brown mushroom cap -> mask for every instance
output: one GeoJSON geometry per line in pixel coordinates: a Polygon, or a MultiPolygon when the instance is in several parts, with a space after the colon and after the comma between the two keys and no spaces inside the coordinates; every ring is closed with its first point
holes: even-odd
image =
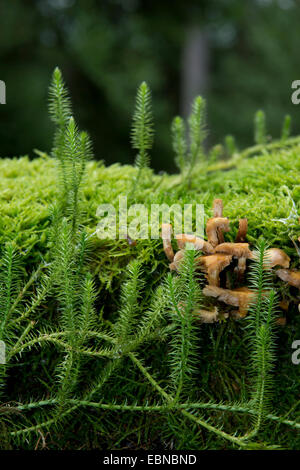
{"type": "Polygon", "coordinates": [[[253,257],[253,255],[249,248],[249,243],[224,243],[219,245],[215,248],[215,252],[222,253],[226,253],[231,255],[234,257],[238,258],[238,265],[236,269],[237,274],[239,279],[242,278],[246,269],[246,260],[253,257]]]}
{"type": "Polygon", "coordinates": [[[287,269],[278,269],[276,272],[277,276],[284,281],[291,285],[300,289],[300,272],[298,271],[294,271],[287,269]]]}
{"type": "Polygon", "coordinates": [[[222,230],[226,232],[230,231],[229,224],[229,219],[227,218],[219,217],[215,217],[208,220],[206,226],[206,232],[208,240],[209,243],[214,247],[216,247],[219,243],[218,231],[222,230]]]}
{"type": "Polygon", "coordinates": [[[171,242],[173,232],[172,225],[170,224],[162,224],[162,231],[163,247],[168,260],[172,262],[174,258],[174,253],[171,242]]]}
{"type": "Polygon", "coordinates": [[[202,256],[196,259],[202,269],[207,273],[207,279],[209,285],[218,286],[220,285],[220,281],[219,276],[221,271],[231,263],[232,257],[231,255],[221,254],[216,254],[209,256],[202,256]]]}
{"type": "Polygon", "coordinates": [[[203,323],[212,323],[217,322],[224,318],[224,319],[228,318],[228,313],[224,313],[220,314],[217,307],[213,307],[215,308],[213,310],[199,309],[194,310],[193,314],[196,315],[199,320],[203,323]]]}
{"type": "Polygon", "coordinates": [[[170,270],[173,270],[178,271],[179,269],[180,264],[183,259],[184,255],[184,250],[179,250],[175,255],[173,261],[169,266],[170,270]]]}
{"type": "Polygon", "coordinates": [[[267,263],[270,268],[275,267],[276,265],[280,266],[284,268],[289,268],[290,263],[290,259],[288,255],[282,250],[278,248],[271,248],[266,251],[266,252],[268,263],[267,263]]]}
{"type": "Polygon", "coordinates": [[[215,252],[218,253],[224,253],[229,254],[237,258],[245,258],[249,259],[253,258],[253,254],[249,248],[249,244],[247,243],[231,243],[227,242],[229,243],[223,243],[219,245],[215,248],[215,252]]]}
{"type": "Polygon", "coordinates": [[[247,288],[233,289],[235,290],[224,289],[214,286],[207,286],[203,289],[203,293],[205,296],[217,298],[220,301],[232,306],[239,307],[238,313],[242,317],[246,316],[248,310],[251,302],[253,302],[255,298],[255,293],[247,288]]]}
{"type": "Polygon", "coordinates": [[[193,243],[196,250],[200,250],[207,254],[211,254],[215,251],[214,250],[210,243],[200,238],[193,235],[185,234],[178,234],[174,236],[177,240],[178,247],[179,249],[183,249],[185,247],[186,243],[193,243]]]}

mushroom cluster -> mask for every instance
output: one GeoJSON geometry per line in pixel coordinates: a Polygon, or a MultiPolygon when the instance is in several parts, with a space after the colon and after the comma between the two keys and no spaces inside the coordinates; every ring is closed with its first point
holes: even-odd
{"type": "MultiPolygon", "coordinates": [[[[245,218],[239,220],[239,228],[234,242],[225,242],[223,233],[230,232],[229,219],[223,216],[223,204],[221,199],[215,199],[213,203],[213,217],[208,220],[206,226],[207,241],[194,235],[180,234],[175,235],[179,251],[174,253],[171,242],[173,233],[171,224],[162,224],[162,234],[164,250],[169,261],[170,270],[178,271],[183,258],[187,243],[192,245],[203,254],[195,259],[200,270],[204,272],[207,283],[203,290],[203,294],[207,297],[214,298],[226,305],[236,308],[231,313],[237,318],[242,318],[246,316],[250,303],[255,300],[255,293],[245,286],[240,287],[243,282],[248,260],[255,260],[255,252],[251,251],[246,240],[247,236],[248,222],[245,218]],[[232,272],[235,277],[234,284],[239,286],[232,288],[232,272]]],[[[293,286],[300,288],[300,272],[289,270],[290,258],[284,251],[278,248],[271,248],[267,250],[268,268],[280,268],[275,271],[278,277],[293,286]]],[[[215,322],[228,317],[228,312],[221,313],[215,305],[213,311],[199,309],[194,312],[202,322],[209,323],[215,322]]]]}

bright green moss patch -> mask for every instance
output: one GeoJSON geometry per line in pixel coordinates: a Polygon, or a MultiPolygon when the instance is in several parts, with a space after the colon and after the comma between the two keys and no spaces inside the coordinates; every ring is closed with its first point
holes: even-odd
{"type": "MultiPolygon", "coordinates": [[[[152,203],[204,203],[207,218],[211,215],[212,202],[215,197],[224,199],[224,215],[231,219],[231,231],[228,235],[228,240],[234,239],[240,217],[247,217],[249,225],[248,240],[254,243],[262,234],[271,245],[283,248],[297,262],[295,249],[288,235],[298,236],[298,219],[295,217],[286,224],[273,219],[287,219],[293,208],[293,201],[299,209],[300,189],[298,178],[300,167],[299,144],[287,149],[282,149],[240,161],[237,167],[227,171],[212,171],[212,168],[198,168],[194,173],[191,187],[188,191],[180,185],[178,176],[154,175],[149,171],[147,177],[140,184],[135,197],[138,202],[142,202],[148,206],[152,203]]],[[[46,156],[31,161],[26,157],[11,160],[5,159],[0,160],[0,206],[1,212],[0,237],[14,240],[23,253],[32,261],[37,261],[45,251],[49,222],[49,209],[54,201],[58,189],[56,162],[52,159],[46,156]]],[[[84,214],[82,222],[91,235],[96,229],[97,223],[96,211],[99,204],[112,203],[118,208],[118,196],[128,194],[132,186],[132,180],[136,173],[136,169],[130,166],[113,165],[107,168],[101,163],[93,161],[88,164],[86,177],[83,186],[82,206],[84,214]]],[[[160,241],[154,240],[140,241],[136,247],[130,247],[126,241],[102,241],[92,235],[94,268],[105,285],[110,286],[112,280],[126,264],[131,256],[142,257],[146,263],[152,263],[154,268],[160,263],[166,265],[160,241]]]]}

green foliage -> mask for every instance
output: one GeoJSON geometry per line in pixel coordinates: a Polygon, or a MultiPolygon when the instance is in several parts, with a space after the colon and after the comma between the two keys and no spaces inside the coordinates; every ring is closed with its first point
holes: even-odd
{"type": "Polygon", "coordinates": [[[258,110],[255,115],[254,122],[254,140],[256,144],[261,145],[266,144],[267,137],[266,136],[266,119],[264,111],[260,110],[258,110]]]}
{"type": "Polygon", "coordinates": [[[256,410],[255,417],[255,423],[254,430],[249,434],[252,436],[256,435],[260,428],[265,418],[270,411],[269,407],[270,403],[270,396],[273,390],[274,386],[272,374],[276,357],[275,350],[276,338],[274,333],[276,318],[276,309],[277,303],[276,294],[272,287],[272,274],[269,264],[265,241],[261,240],[258,245],[251,271],[250,282],[250,287],[255,293],[256,298],[250,309],[248,317],[248,342],[250,346],[252,381],[252,394],[251,405],[256,410]]]}
{"type": "Polygon", "coordinates": [[[198,345],[198,337],[199,323],[197,322],[193,313],[196,307],[200,305],[201,293],[198,280],[195,275],[196,269],[195,254],[194,250],[186,250],[179,276],[174,278],[170,273],[167,278],[167,291],[169,294],[169,302],[171,306],[170,314],[170,318],[175,327],[171,341],[170,361],[171,373],[170,375],[172,386],[175,392],[176,400],[178,400],[183,392],[189,392],[192,388],[191,380],[196,374],[199,354],[198,345]]]}
{"type": "Polygon", "coordinates": [[[53,153],[58,159],[63,160],[63,151],[64,135],[70,118],[72,114],[70,98],[62,77],[60,69],[56,67],[53,73],[52,80],[49,90],[49,111],[50,117],[56,128],[54,136],[53,153]]]}
{"type": "Polygon", "coordinates": [[[183,181],[185,179],[190,186],[190,179],[193,171],[197,164],[203,162],[204,156],[204,152],[203,143],[206,136],[205,121],[205,101],[201,96],[197,96],[192,103],[192,109],[188,120],[189,134],[189,151],[187,151],[187,146],[185,134],[185,124],[182,118],[178,116],[173,119],[171,128],[173,148],[175,155],[175,163],[181,173],[183,181]]]}
{"type": "Polygon", "coordinates": [[[136,167],[140,170],[149,166],[150,158],[148,151],[152,148],[154,135],[151,100],[151,92],[146,82],[143,82],[139,87],[137,93],[135,110],[133,116],[132,132],[131,135],[133,149],[139,150],[136,159],[136,167]]]}
{"type": "MultiPolygon", "coordinates": [[[[109,168],[86,161],[91,149],[85,134],[80,134],[73,119],[68,118],[57,162],[44,155],[30,163],[25,159],[6,163],[0,189],[6,232],[2,234],[3,251],[0,298],[4,339],[8,344],[7,365],[1,368],[2,403],[1,408],[1,443],[7,448],[35,448],[36,437],[49,431],[53,448],[78,446],[119,448],[132,432],[135,446],[164,443],[168,448],[225,448],[271,448],[277,443],[290,447],[294,446],[296,430],[300,428],[297,406],[297,371],[290,364],[290,357],[286,350],[293,333],[288,328],[280,339],[274,336],[276,301],[265,256],[266,244],[260,241],[250,276],[250,283],[257,296],[247,320],[210,325],[198,324],[193,312],[204,303],[201,294],[202,280],[195,271],[195,252],[187,249],[180,273],[166,275],[166,264],[160,240],[138,241],[137,246],[130,246],[127,241],[100,241],[94,236],[97,206],[102,202],[116,201],[119,195],[130,191],[140,169],[116,165],[109,168]],[[275,358],[281,375],[292,382],[283,401],[281,384],[274,386],[273,370],[275,358]],[[24,204],[17,196],[15,185],[31,207],[24,220],[24,204]],[[45,237],[39,242],[30,240],[33,232],[45,237]],[[23,251],[21,266],[18,260],[17,251],[23,251]],[[63,182],[50,191],[57,180],[63,182]],[[23,237],[17,238],[23,226],[23,237]],[[39,213],[45,205],[47,213],[39,213]]],[[[195,200],[204,202],[205,212],[209,218],[212,198],[223,197],[225,215],[234,221],[229,239],[234,237],[238,218],[248,216],[250,242],[264,235],[270,243],[275,243],[292,255],[294,249],[289,237],[294,229],[293,223],[283,230],[284,224],[276,219],[298,209],[299,197],[294,181],[300,140],[295,138],[245,150],[226,162],[209,162],[193,173],[193,188],[184,191],[179,176],[152,176],[151,181],[141,179],[136,186],[136,197],[148,206],[155,201],[189,203],[195,200]],[[283,170],[279,175],[271,171],[275,164],[283,170]],[[292,191],[280,188],[285,183],[292,191]]],[[[294,329],[300,326],[296,316],[291,320],[294,329]]]]}
{"type": "Polygon", "coordinates": [[[184,120],[179,116],[177,116],[173,119],[171,128],[172,136],[173,149],[175,154],[175,163],[177,167],[183,175],[186,164],[187,152],[186,133],[184,120]]]}
{"type": "Polygon", "coordinates": [[[291,117],[290,115],[286,115],[283,122],[282,130],[281,135],[281,139],[284,141],[290,137],[291,129],[291,117]]]}
{"type": "Polygon", "coordinates": [[[192,108],[190,116],[188,122],[189,126],[190,146],[189,161],[190,159],[190,167],[193,169],[196,164],[201,158],[203,155],[203,142],[206,136],[206,132],[205,127],[206,124],[205,119],[205,111],[206,105],[205,101],[201,96],[197,96],[194,100],[192,104],[192,108]]]}
{"type": "Polygon", "coordinates": [[[225,145],[228,156],[231,157],[237,152],[237,149],[235,140],[234,136],[230,135],[227,135],[225,138],[225,145]]]}

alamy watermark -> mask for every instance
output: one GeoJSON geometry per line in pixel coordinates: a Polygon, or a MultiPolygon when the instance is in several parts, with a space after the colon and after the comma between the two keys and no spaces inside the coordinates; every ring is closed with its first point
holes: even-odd
{"type": "Polygon", "coordinates": [[[294,340],[292,344],[292,349],[294,349],[295,350],[293,354],[292,355],[292,363],[296,365],[299,365],[300,363],[300,340],[294,340]]]}
{"type": "Polygon", "coordinates": [[[150,209],[143,204],[135,204],[128,206],[127,196],[119,196],[117,209],[113,204],[103,204],[98,207],[96,214],[99,220],[96,231],[97,236],[101,239],[126,239],[129,237],[135,240],[156,239],[168,237],[168,234],[161,233],[162,224],[172,224],[174,233],[177,234],[189,234],[203,239],[204,231],[204,208],[203,204],[191,203],[182,205],[178,204],[174,204],[170,206],[166,204],[151,204],[150,209]]]}
{"type": "Polygon", "coordinates": [[[6,85],[4,81],[0,80],[0,104],[6,104],[6,85]]]}
{"type": "Polygon", "coordinates": [[[0,365],[2,364],[6,364],[6,347],[4,341],[0,340],[0,365]]]}

